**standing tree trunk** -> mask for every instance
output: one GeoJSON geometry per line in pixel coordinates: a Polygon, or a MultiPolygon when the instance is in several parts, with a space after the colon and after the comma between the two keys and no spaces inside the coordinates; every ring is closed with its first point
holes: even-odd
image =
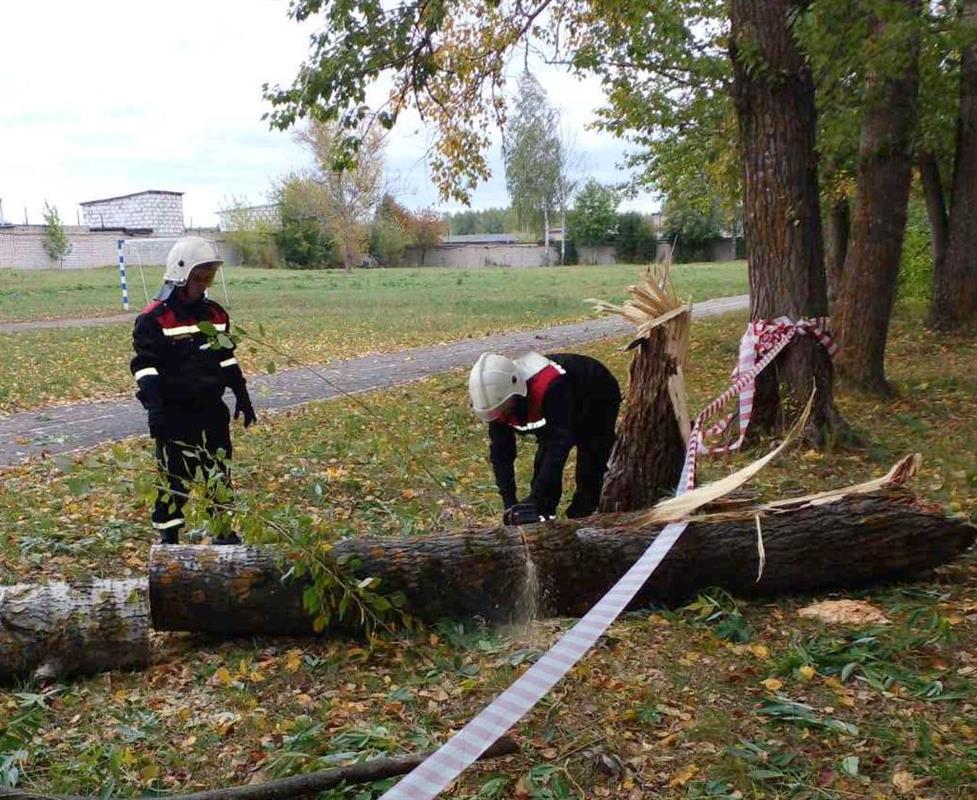
{"type": "Polygon", "coordinates": [[[637,326],[637,337],[629,346],[634,352],[629,371],[629,380],[621,418],[617,427],[617,437],[604,480],[600,503],[601,512],[630,511],[652,507],[660,499],[674,492],[681,474],[691,425],[687,405],[684,378],[687,362],[691,307],[679,301],[669,276],[669,267],[667,263],[646,270],[644,284],[628,287],[632,298],[621,307],[596,300],[598,311],[620,315],[637,326]]]}
{"type": "Polygon", "coordinates": [[[943,273],[949,239],[949,222],[942,179],[939,170],[938,160],[932,152],[919,155],[918,165],[931,231],[933,266],[934,277],[943,273]]]}
{"type": "Polygon", "coordinates": [[[561,229],[560,252],[561,266],[566,265],[566,211],[565,204],[561,204],[561,229]]]}
{"type": "Polygon", "coordinates": [[[829,308],[834,312],[841,284],[843,269],[847,253],[850,233],[850,202],[847,196],[836,196],[832,204],[827,219],[828,224],[827,229],[826,271],[827,275],[829,308]]]}
{"type": "MultiPolygon", "coordinates": [[[[787,316],[793,319],[828,315],[815,148],[816,118],[813,78],[792,35],[791,18],[807,5],[795,0],[728,0],[731,25],[729,52],[733,68],[733,96],[739,125],[743,186],[744,223],[751,293],[751,316],[755,320],[787,316]]],[[[797,337],[770,368],[757,379],[753,418],[758,428],[782,427],[787,417],[777,413],[782,406],[796,417],[815,385],[818,391],[806,438],[814,444],[823,444],[839,419],[833,400],[833,366],[828,352],[810,336],[797,337]]]]}
{"type": "MultiPolygon", "coordinates": [[[[838,370],[862,390],[883,395],[891,392],[884,371],[885,348],[897,284],[912,173],[912,138],[915,127],[918,89],[918,27],[909,25],[904,41],[893,49],[906,59],[889,74],[881,74],[879,67],[871,69],[867,79],[866,108],[862,122],[855,206],[851,240],[843,272],[834,326],[842,347],[838,355],[838,370]]],[[[893,37],[893,24],[873,15],[870,22],[869,44],[893,37]]],[[[918,17],[921,0],[902,0],[908,16],[918,17]]]]}
{"type": "MultiPolygon", "coordinates": [[[[933,328],[947,331],[956,330],[977,318],[977,41],[972,41],[961,53],[960,107],[959,111],[953,184],[951,193],[948,249],[942,270],[934,270],[933,297],[929,323],[933,328]]],[[[971,32],[977,36],[977,0],[963,0],[962,19],[971,32]]]]}
{"type": "Polygon", "coordinates": [[[668,351],[668,329],[658,327],[638,345],[629,369],[629,387],[623,413],[617,431],[617,439],[609,463],[600,502],[600,512],[629,511],[651,507],[663,497],[673,494],[684,464],[685,443],[689,434],[687,416],[684,436],[669,390],[670,382],[679,375],[680,364],[675,354],[668,351]]]}
{"type": "Polygon", "coordinates": [[[546,266],[551,266],[550,239],[549,210],[547,206],[544,206],[543,210],[544,226],[544,239],[545,261],[546,266]]]}

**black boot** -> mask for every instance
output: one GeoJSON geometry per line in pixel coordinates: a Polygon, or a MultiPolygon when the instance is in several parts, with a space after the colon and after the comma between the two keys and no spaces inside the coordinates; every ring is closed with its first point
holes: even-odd
{"type": "Polygon", "coordinates": [[[164,545],[174,545],[179,544],[179,528],[172,528],[160,531],[159,538],[159,544],[164,545]]]}

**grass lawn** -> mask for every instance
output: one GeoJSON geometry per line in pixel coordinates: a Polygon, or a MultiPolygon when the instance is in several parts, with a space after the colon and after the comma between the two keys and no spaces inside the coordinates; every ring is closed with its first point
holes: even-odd
{"type": "MultiPolygon", "coordinates": [[[[615,623],[608,636],[516,729],[521,755],[469,770],[449,796],[464,798],[790,798],[827,799],[908,797],[963,800],[977,795],[977,561],[972,555],[917,581],[854,593],[882,608],[893,625],[849,631],[802,618],[795,613],[811,596],[742,604],[713,592],[685,609],[638,611],[615,623]]],[[[300,639],[215,642],[202,637],[156,636],[153,666],[145,673],[103,675],[58,686],[43,694],[28,685],[0,693],[0,786],[15,766],[20,787],[42,793],[189,791],[322,768],[352,757],[413,750],[439,743],[514,679],[571,622],[552,619],[509,631],[445,623],[416,633],[383,635],[370,649],[361,642],[300,639]]],[[[255,514],[306,516],[306,527],[326,539],[368,531],[405,534],[460,524],[462,516],[492,522],[500,511],[486,459],[486,434],[467,409],[465,374],[461,370],[414,386],[364,396],[369,412],[344,400],[283,412],[236,436],[235,480],[239,497],[255,514]],[[403,460],[400,435],[452,491],[447,502],[431,481],[403,460]]],[[[867,441],[861,449],[824,453],[791,451],[753,482],[763,497],[839,486],[882,473],[902,454],[919,449],[925,462],[915,490],[923,496],[977,522],[977,342],[963,339],[934,340],[904,308],[892,328],[889,369],[901,396],[885,403],[840,391],[839,408],[867,441]]],[[[150,538],[147,501],[140,487],[151,473],[148,441],[141,439],[5,470],[0,498],[0,582],[144,573],[150,538]]],[[[691,403],[696,409],[725,384],[746,316],[734,315],[693,325],[691,403]]],[[[585,348],[626,378],[628,356],[616,341],[585,348]]],[[[729,472],[745,457],[701,461],[705,480],[729,472]]],[[[326,798],[378,796],[336,791],[326,798]]],[[[531,459],[520,459],[522,486],[531,459]]]]}
{"type": "MultiPolygon", "coordinates": [[[[603,267],[564,267],[520,270],[504,269],[463,270],[435,269],[363,270],[348,276],[334,271],[227,269],[232,320],[256,335],[259,323],[270,340],[299,360],[315,363],[513,329],[531,328],[593,316],[583,298],[625,299],[625,287],[637,279],[641,268],[630,265],[603,267]]],[[[0,412],[130,392],[131,325],[123,323],[104,327],[31,331],[0,335],[0,412]]],[[[117,274],[110,269],[75,272],[0,270],[0,321],[47,318],[104,316],[119,311],[117,274]]],[[[698,300],[747,292],[745,262],[677,265],[672,273],[680,293],[698,300]]],[[[268,352],[251,353],[245,347],[241,359],[249,375],[267,370],[268,352]]],[[[130,296],[143,298],[138,273],[130,276],[130,296]]],[[[155,268],[147,278],[150,288],[159,286],[161,271],[155,268]]],[[[212,295],[223,303],[223,291],[216,285],[212,295]]]]}

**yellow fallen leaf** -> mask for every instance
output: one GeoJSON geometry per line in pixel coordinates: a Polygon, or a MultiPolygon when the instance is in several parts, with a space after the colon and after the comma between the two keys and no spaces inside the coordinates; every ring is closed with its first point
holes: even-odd
{"type": "Polygon", "coordinates": [[[671,777],[668,783],[668,788],[682,787],[697,774],[699,770],[698,766],[694,764],[690,764],[680,770],[671,777]]]}
{"type": "Polygon", "coordinates": [[[808,665],[804,665],[797,670],[804,680],[808,681],[812,679],[816,675],[816,671],[812,666],[808,665]]]}
{"type": "Polygon", "coordinates": [[[760,682],[768,691],[773,692],[779,691],[783,687],[783,682],[776,678],[768,678],[760,682]]]}
{"type": "Polygon", "coordinates": [[[892,783],[898,794],[909,794],[915,791],[915,780],[913,775],[909,772],[905,770],[897,770],[892,777],[892,783]]]}
{"type": "Polygon", "coordinates": [[[828,600],[813,604],[799,610],[798,615],[802,617],[817,619],[828,624],[837,624],[853,626],[870,625],[885,625],[890,624],[890,620],[878,609],[866,601],[844,600],[828,600]]]}
{"type": "Polygon", "coordinates": [[[290,673],[295,673],[301,668],[303,655],[302,651],[298,649],[292,649],[286,652],[284,664],[285,670],[290,673]]]}
{"type": "Polygon", "coordinates": [[[211,679],[211,684],[226,687],[231,685],[233,681],[233,677],[225,665],[216,670],[211,679]]]}

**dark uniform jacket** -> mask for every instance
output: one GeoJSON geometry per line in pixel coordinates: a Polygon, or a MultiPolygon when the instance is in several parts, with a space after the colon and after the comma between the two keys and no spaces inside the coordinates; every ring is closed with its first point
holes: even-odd
{"type": "Polygon", "coordinates": [[[534,434],[538,443],[531,494],[529,498],[543,514],[554,514],[562,492],[562,475],[571,447],[587,443],[589,437],[607,430],[605,417],[609,417],[611,435],[621,397],[618,381],[602,363],[588,356],[558,353],[545,356],[556,368],[544,366],[527,380],[527,397],[521,398],[512,417],[489,423],[490,456],[498,488],[507,509],[517,502],[514,463],[516,455],[516,435],[534,434]]]}
{"type": "Polygon", "coordinates": [[[205,297],[194,303],[186,303],[174,292],[167,300],[151,302],[136,319],[133,336],[134,355],[130,367],[139,387],[137,397],[151,413],[160,411],[189,412],[219,403],[227,387],[237,394],[245,388],[245,380],[232,347],[219,349],[211,347],[208,337],[198,326],[198,321],[210,322],[219,333],[229,332],[229,315],[219,304],[205,297]]]}

